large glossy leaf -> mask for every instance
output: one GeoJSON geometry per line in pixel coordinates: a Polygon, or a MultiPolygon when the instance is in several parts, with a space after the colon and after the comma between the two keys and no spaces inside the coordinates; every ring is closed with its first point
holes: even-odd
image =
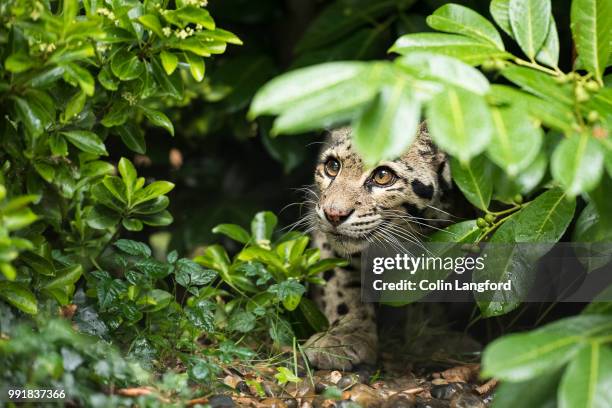
{"type": "Polygon", "coordinates": [[[556,25],[554,18],[551,17],[551,20],[545,42],[536,55],[535,59],[538,61],[551,67],[557,67],[559,58],[559,38],[556,25]]]}
{"type": "Polygon", "coordinates": [[[74,130],[72,131],[65,131],[61,132],[68,141],[81,150],[85,152],[94,154],[99,155],[108,155],[106,148],[104,144],[100,138],[94,133],[90,131],[80,130],[74,130]]]}
{"type": "Polygon", "coordinates": [[[488,20],[478,13],[467,7],[457,4],[446,4],[439,8],[431,15],[427,17],[427,24],[434,29],[451,33],[461,34],[481,41],[499,49],[504,50],[504,44],[499,34],[493,25],[488,20]]]}
{"type": "Polygon", "coordinates": [[[492,161],[504,169],[509,176],[514,177],[522,170],[529,166],[538,154],[542,143],[542,130],[534,125],[528,116],[526,109],[516,106],[508,108],[493,108],[491,112],[493,120],[494,128],[493,136],[489,145],[487,152],[492,161]]]}
{"type": "Polygon", "coordinates": [[[510,0],[509,5],[509,14],[512,30],[516,39],[524,53],[531,59],[535,58],[536,54],[543,44],[548,33],[551,19],[551,5],[550,0],[510,0]]]}
{"type": "Polygon", "coordinates": [[[225,235],[230,238],[241,243],[245,244],[249,242],[251,237],[249,233],[243,228],[237,225],[233,224],[219,224],[212,229],[212,232],[225,235]]]}
{"type": "Polygon", "coordinates": [[[515,238],[517,242],[547,243],[556,242],[561,238],[572,219],[574,214],[576,203],[574,199],[568,198],[561,188],[553,188],[540,195],[519,213],[515,229],[515,238]]]}
{"type": "Polygon", "coordinates": [[[490,88],[487,78],[478,70],[454,58],[425,52],[412,52],[395,60],[395,63],[414,75],[418,78],[434,80],[451,84],[455,86],[463,88],[474,93],[482,95],[488,92],[490,88]]]}
{"type": "Polygon", "coordinates": [[[379,95],[356,122],[354,126],[353,140],[355,147],[361,154],[367,164],[373,166],[384,159],[394,159],[408,149],[416,134],[420,117],[420,103],[412,94],[407,80],[399,78],[392,86],[384,86],[381,90],[379,95]]]}
{"type": "Polygon", "coordinates": [[[502,72],[503,76],[523,89],[542,98],[554,103],[562,103],[572,107],[574,103],[574,98],[571,87],[567,84],[563,85],[554,80],[552,76],[530,68],[512,65],[505,68],[502,72]]]}
{"type": "Polygon", "coordinates": [[[121,50],[114,54],[111,60],[111,69],[114,75],[123,81],[131,80],[137,78],[143,74],[145,68],[143,63],[139,60],[137,55],[129,52],[126,50],[121,50]]]}
{"type": "Polygon", "coordinates": [[[277,77],[262,87],[255,96],[251,105],[249,116],[254,117],[264,114],[277,114],[286,109],[288,105],[303,100],[331,87],[338,84],[364,74],[367,64],[360,62],[336,62],[317,65],[317,66],[299,69],[277,77]]]}
{"type": "Polygon", "coordinates": [[[429,129],[434,140],[442,149],[459,158],[463,163],[485,150],[492,136],[493,128],[490,111],[483,97],[460,88],[453,88],[449,87],[444,91],[439,93],[428,103],[426,111],[429,129]]]}
{"type": "Polygon", "coordinates": [[[521,248],[515,245],[514,230],[517,224],[515,214],[510,219],[505,221],[494,233],[481,255],[485,260],[485,268],[475,270],[472,276],[472,281],[476,283],[490,282],[504,283],[511,280],[511,290],[500,289],[481,291],[475,291],[474,295],[481,313],[485,317],[499,316],[507,313],[517,308],[531,290],[535,276],[530,272],[532,267],[528,260],[523,255],[521,248]]]}
{"type": "Polygon", "coordinates": [[[557,390],[561,377],[561,370],[556,370],[542,375],[530,380],[518,382],[502,382],[495,390],[494,408],[538,407],[539,408],[553,408],[557,407],[557,390]]]}
{"type": "Polygon", "coordinates": [[[496,340],[487,347],[483,355],[483,376],[494,376],[500,379],[514,382],[532,379],[561,367],[574,357],[581,348],[583,340],[612,329],[612,322],[608,316],[590,315],[584,315],[563,319],[530,332],[508,335],[496,340]]]}
{"type": "Polygon", "coordinates": [[[526,110],[528,115],[533,118],[541,121],[544,125],[563,132],[568,132],[572,131],[572,125],[574,122],[574,116],[571,108],[556,101],[549,101],[543,102],[540,98],[516,89],[516,88],[504,85],[499,85],[495,84],[491,86],[491,95],[494,100],[502,104],[508,104],[517,106],[526,110]]]}
{"type": "Polygon", "coordinates": [[[459,160],[452,158],[451,161],[452,175],[455,182],[466,198],[474,205],[484,211],[488,209],[493,189],[492,178],[488,173],[486,164],[486,160],[483,156],[479,156],[466,163],[462,164],[459,160]]]}
{"type": "Polygon", "coordinates": [[[612,406],[612,350],[609,345],[593,341],[584,345],[580,352],[575,356],[563,375],[559,390],[559,408],[604,408],[612,406]]]}
{"type": "Polygon", "coordinates": [[[263,211],[256,214],[251,223],[251,232],[253,239],[257,242],[270,241],[273,232],[276,225],[278,221],[276,216],[271,212],[267,211],[263,211]]]}
{"type": "Polygon", "coordinates": [[[604,152],[601,147],[587,132],[577,135],[575,134],[563,140],[557,147],[553,153],[551,164],[551,171],[554,178],[562,185],[569,196],[575,196],[583,192],[588,192],[597,186],[602,175],[603,171],[604,152]]]}
{"type": "Polygon", "coordinates": [[[437,53],[457,58],[470,65],[479,65],[486,61],[496,58],[504,59],[511,58],[510,54],[506,52],[475,39],[461,35],[437,33],[417,33],[415,34],[405,34],[397,39],[389,51],[398,53],[404,55],[414,51],[424,51],[437,53]]]}
{"type": "Polygon", "coordinates": [[[0,281],[0,298],[6,301],[13,306],[25,313],[32,314],[37,314],[38,310],[37,300],[32,292],[22,284],[17,282],[0,281]]]}
{"type": "Polygon", "coordinates": [[[510,22],[509,11],[509,6],[510,0],[491,0],[489,11],[495,21],[502,30],[512,38],[514,38],[514,36],[510,22]]]}
{"type": "Polygon", "coordinates": [[[601,82],[605,68],[610,57],[610,44],[612,41],[612,3],[608,0],[573,0],[571,7],[571,26],[576,48],[581,62],[581,64],[601,82]]]}

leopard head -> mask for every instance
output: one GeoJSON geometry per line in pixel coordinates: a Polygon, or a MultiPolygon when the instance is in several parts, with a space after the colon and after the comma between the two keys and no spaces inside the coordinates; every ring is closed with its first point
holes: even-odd
{"type": "Polygon", "coordinates": [[[348,126],[332,131],[320,155],[315,172],[315,187],[313,191],[311,216],[314,228],[327,236],[327,240],[335,251],[341,254],[348,255],[364,250],[368,245],[377,243],[393,245],[403,241],[418,241],[421,227],[433,218],[443,218],[443,212],[439,210],[442,193],[450,187],[450,169],[446,155],[435,147],[428,136],[426,125],[422,124],[415,139],[410,148],[395,160],[383,161],[372,167],[367,166],[352,145],[351,130],[348,126]]]}

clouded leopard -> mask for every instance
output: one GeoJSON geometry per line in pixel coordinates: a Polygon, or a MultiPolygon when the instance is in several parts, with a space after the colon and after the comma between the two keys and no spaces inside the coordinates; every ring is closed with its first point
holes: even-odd
{"type": "Polygon", "coordinates": [[[360,253],[374,242],[392,244],[398,241],[419,239],[430,220],[446,218],[442,209],[442,197],[451,186],[450,169],[446,155],[433,145],[423,122],[411,147],[396,160],[380,162],[376,167],[367,167],[352,145],[350,127],[333,130],[326,140],[315,171],[315,181],[309,201],[311,205],[307,216],[314,228],[313,240],[324,256],[349,258],[350,265],[325,272],[326,285],[314,289],[314,299],[325,314],[331,325],[327,332],[314,334],[307,342],[305,350],[311,364],[319,368],[349,370],[360,364],[372,364],[376,362],[378,338],[374,305],[360,302],[360,253]]]}

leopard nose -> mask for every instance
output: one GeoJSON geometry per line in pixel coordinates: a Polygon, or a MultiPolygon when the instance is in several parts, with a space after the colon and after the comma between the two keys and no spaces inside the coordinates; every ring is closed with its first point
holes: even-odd
{"type": "Polygon", "coordinates": [[[354,212],[354,209],[348,210],[341,210],[333,208],[324,209],[324,213],[327,220],[335,227],[336,227],[348,219],[350,215],[354,212]]]}

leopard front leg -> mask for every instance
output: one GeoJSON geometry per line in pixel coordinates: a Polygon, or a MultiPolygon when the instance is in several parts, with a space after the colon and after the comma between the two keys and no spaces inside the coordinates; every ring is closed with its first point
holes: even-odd
{"type": "Polygon", "coordinates": [[[350,370],[361,364],[375,364],[377,356],[377,346],[378,340],[374,306],[370,304],[362,303],[360,299],[360,278],[358,272],[350,267],[346,268],[339,268],[326,272],[324,277],[327,282],[325,286],[316,288],[313,298],[324,312],[330,323],[330,327],[326,332],[316,333],[305,343],[305,353],[312,365],[322,369],[329,369],[350,370]]]}

